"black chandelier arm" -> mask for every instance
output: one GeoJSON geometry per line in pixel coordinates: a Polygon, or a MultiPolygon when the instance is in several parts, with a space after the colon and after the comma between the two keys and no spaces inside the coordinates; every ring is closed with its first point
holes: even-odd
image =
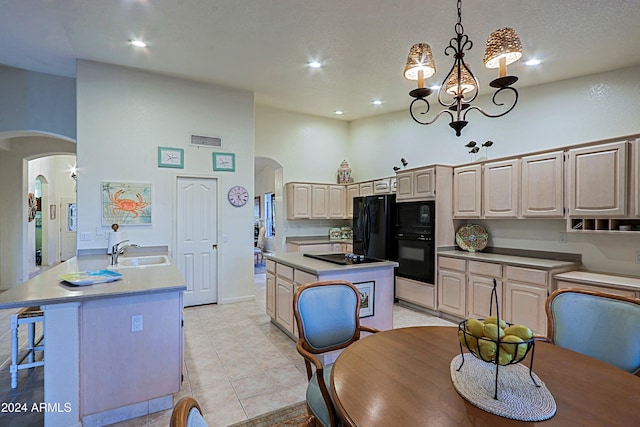
{"type": "Polygon", "coordinates": [[[466,115],[472,110],[476,110],[485,116],[491,118],[496,118],[501,117],[509,113],[514,108],[517,103],[518,99],[518,91],[514,88],[509,86],[498,89],[493,95],[492,99],[493,105],[499,106],[503,106],[506,104],[504,102],[500,103],[496,102],[496,98],[498,94],[504,90],[509,90],[514,94],[514,98],[513,102],[507,110],[499,114],[490,114],[486,112],[478,106],[471,106],[465,110],[463,115],[463,119],[466,120],[466,115]]]}
{"type": "Polygon", "coordinates": [[[433,123],[439,119],[443,114],[448,114],[453,122],[454,116],[452,112],[446,109],[442,110],[430,121],[422,121],[417,118],[414,114],[413,110],[414,104],[418,101],[423,101],[426,105],[426,110],[420,113],[421,115],[429,113],[430,106],[429,102],[424,98],[416,98],[411,102],[409,110],[410,110],[410,114],[414,121],[420,124],[425,125],[429,125],[433,123]]]}

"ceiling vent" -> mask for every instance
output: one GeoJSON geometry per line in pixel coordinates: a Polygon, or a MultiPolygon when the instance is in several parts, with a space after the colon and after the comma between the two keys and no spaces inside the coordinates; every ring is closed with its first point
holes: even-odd
{"type": "Polygon", "coordinates": [[[190,144],[193,146],[201,147],[218,148],[222,148],[222,139],[219,137],[214,137],[191,134],[191,139],[190,144]]]}

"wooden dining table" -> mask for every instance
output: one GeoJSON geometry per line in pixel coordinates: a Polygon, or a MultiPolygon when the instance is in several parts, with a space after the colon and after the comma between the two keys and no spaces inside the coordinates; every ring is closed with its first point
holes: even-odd
{"type": "MultiPolygon", "coordinates": [[[[331,385],[337,409],[345,425],[365,427],[410,427],[427,426],[450,427],[469,426],[482,427],[536,425],[545,426],[597,427],[624,426],[640,426],[640,377],[593,358],[541,341],[535,343],[533,371],[545,384],[556,402],[556,414],[546,421],[532,422],[517,421],[489,413],[468,402],[456,391],[451,380],[450,365],[452,359],[460,353],[456,327],[432,327],[426,326],[395,329],[372,334],[352,344],[339,355],[332,370],[331,385]]],[[[531,352],[523,363],[530,365],[531,352]]]]}

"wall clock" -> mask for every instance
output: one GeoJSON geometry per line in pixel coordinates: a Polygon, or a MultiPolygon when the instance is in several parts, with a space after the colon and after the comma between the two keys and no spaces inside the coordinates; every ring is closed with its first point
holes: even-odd
{"type": "Polygon", "coordinates": [[[231,204],[236,207],[240,207],[245,205],[249,198],[249,194],[246,188],[242,186],[233,186],[228,192],[228,199],[231,204]]]}
{"type": "Polygon", "coordinates": [[[227,153],[213,152],[213,171],[235,171],[235,153],[227,153]]]}
{"type": "Polygon", "coordinates": [[[184,168],[184,150],[179,148],[165,147],[158,147],[158,167],[173,168],[184,168]]]}

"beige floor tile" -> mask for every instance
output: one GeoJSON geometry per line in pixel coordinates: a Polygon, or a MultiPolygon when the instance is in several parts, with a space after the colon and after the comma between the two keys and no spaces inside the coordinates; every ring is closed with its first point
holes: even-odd
{"type": "Polygon", "coordinates": [[[258,395],[276,391],[278,384],[264,373],[259,374],[246,377],[231,381],[231,383],[235,390],[237,395],[240,400],[258,395]]]}

